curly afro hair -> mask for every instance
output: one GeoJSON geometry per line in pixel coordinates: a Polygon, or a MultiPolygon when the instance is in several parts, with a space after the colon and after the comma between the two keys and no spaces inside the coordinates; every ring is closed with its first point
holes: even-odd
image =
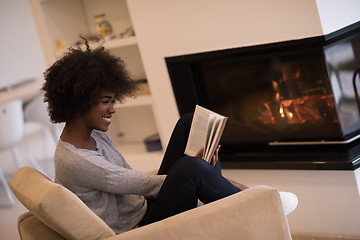
{"type": "Polygon", "coordinates": [[[131,80],[122,60],[118,57],[111,55],[110,52],[101,47],[91,50],[85,38],[87,49],[83,50],[70,48],[68,53],[64,57],[57,61],[49,68],[44,72],[45,82],[42,88],[45,92],[44,101],[48,103],[48,109],[51,120],[55,123],[67,122],[82,114],[86,113],[98,100],[102,90],[109,91],[115,94],[115,99],[120,102],[127,96],[131,96],[137,89],[137,85],[135,81],[131,80]]]}

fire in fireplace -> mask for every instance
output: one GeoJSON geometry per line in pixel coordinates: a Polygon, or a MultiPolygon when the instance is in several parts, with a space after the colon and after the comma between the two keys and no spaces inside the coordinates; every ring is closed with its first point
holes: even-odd
{"type": "Polygon", "coordinates": [[[308,153],[340,148],[342,152],[345,147],[338,145],[356,146],[360,131],[360,102],[357,90],[360,86],[358,75],[360,67],[360,22],[329,35],[254,46],[230,49],[165,58],[167,65],[175,96],[180,114],[193,111],[196,104],[202,105],[219,113],[230,117],[221,141],[222,149],[234,159],[238,156],[247,157],[257,155],[263,159],[274,158],[274,151],[277,158],[280,153],[293,152],[287,157],[294,157],[294,152],[302,153],[305,147],[308,153]],[[310,145],[325,145],[321,147],[311,148],[310,145]],[[282,145],[292,146],[287,148],[278,148],[282,145]]]}

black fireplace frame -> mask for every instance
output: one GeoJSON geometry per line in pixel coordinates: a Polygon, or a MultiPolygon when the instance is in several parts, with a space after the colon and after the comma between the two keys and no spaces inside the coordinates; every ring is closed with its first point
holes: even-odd
{"type": "MultiPolygon", "coordinates": [[[[359,139],[347,144],[315,146],[304,145],[298,146],[271,146],[262,144],[254,145],[243,145],[238,147],[236,152],[223,147],[220,155],[223,168],[267,169],[300,169],[323,170],[354,170],[360,166],[360,146],[359,139]]],[[[198,85],[198,81],[193,80],[197,73],[193,68],[192,63],[195,63],[206,55],[207,59],[221,55],[223,57],[229,57],[239,54],[243,56],[250,55],[256,52],[269,53],[277,51],[279,49],[289,49],[305,47],[308,48],[323,48],[355,34],[360,32],[360,21],[342,29],[326,35],[294,40],[237,48],[179,56],[168,57],[165,59],[178,108],[180,114],[183,114],[194,111],[195,103],[207,107],[198,85]]],[[[358,135],[360,132],[354,132],[351,137],[358,135]]]]}

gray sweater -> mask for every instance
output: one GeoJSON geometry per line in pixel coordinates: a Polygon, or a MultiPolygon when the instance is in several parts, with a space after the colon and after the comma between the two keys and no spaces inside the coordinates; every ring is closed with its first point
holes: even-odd
{"type": "Polygon", "coordinates": [[[147,206],[146,198],[154,198],[158,193],[166,176],[164,175],[160,176],[148,174],[133,170],[127,163],[121,154],[116,150],[111,141],[105,133],[93,130],[92,136],[96,141],[98,151],[78,149],[69,143],[65,142],[60,139],[55,152],[55,182],[64,186],[77,195],[87,206],[110,226],[117,234],[135,228],[141,220],[146,212],[147,206]]]}

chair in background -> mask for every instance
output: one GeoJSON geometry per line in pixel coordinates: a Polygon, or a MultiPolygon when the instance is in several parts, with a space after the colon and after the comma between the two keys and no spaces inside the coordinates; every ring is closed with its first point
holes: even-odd
{"type": "Polygon", "coordinates": [[[62,126],[61,124],[53,124],[50,120],[47,110],[47,106],[43,99],[44,97],[43,92],[28,102],[24,107],[24,114],[26,125],[32,124],[33,125],[37,125],[37,127],[40,127],[45,137],[49,143],[53,150],[55,150],[56,146],[61,134],[62,126]]]}
{"type": "MultiPolygon", "coordinates": [[[[19,145],[20,141],[23,139],[25,131],[25,124],[24,120],[22,102],[19,98],[5,103],[0,106],[0,151],[11,150],[15,164],[16,170],[24,166],[24,162],[22,156],[23,154],[29,162],[38,170],[44,173],[41,167],[32,157],[26,150],[19,145]]],[[[0,170],[0,179],[4,185],[5,189],[10,200],[10,206],[14,203],[12,194],[9,190],[7,182],[1,169],[0,170]]]]}

